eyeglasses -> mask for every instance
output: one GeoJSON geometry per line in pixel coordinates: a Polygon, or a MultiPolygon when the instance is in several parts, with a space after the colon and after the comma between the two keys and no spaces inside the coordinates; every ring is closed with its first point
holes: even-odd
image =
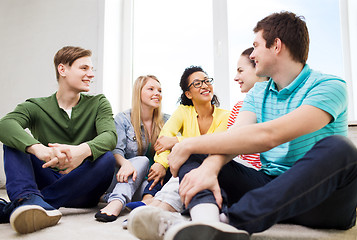
{"type": "Polygon", "coordinates": [[[187,89],[188,89],[192,86],[196,88],[198,88],[202,87],[202,86],[204,82],[207,86],[212,85],[214,79],[212,78],[208,78],[203,80],[196,79],[189,85],[187,89]]]}

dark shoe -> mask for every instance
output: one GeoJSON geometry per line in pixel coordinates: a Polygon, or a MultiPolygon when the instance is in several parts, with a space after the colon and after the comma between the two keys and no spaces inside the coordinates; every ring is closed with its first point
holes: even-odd
{"type": "Polygon", "coordinates": [[[118,217],[119,216],[112,215],[108,215],[105,213],[100,212],[102,211],[98,211],[95,215],[96,220],[102,222],[111,222],[115,221],[118,217]]]}
{"type": "Polygon", "coordinates": [[[19,206],[11,213],[10,219],[10,223],[13,229],[17,232],[23,234],[34,232],[41,229],[52,226],[57,224],[60,219],[62,215],[61,212],[54,208],[43,200],[40,196],[34,194],[30,194],[23,198],[17,200],[19,206]]]}
{"type": "Polygon", "coordinates": [[[126,204],[125,207],[128,211],[131,211],[138,207],[145,206],[147,205],[143,202],[141,201],[137,201],[135,202],[131,202],[126,204]]]}
{"type": "Polygon", "coordinates": [[[13,202],[7,202],[5,199],[1,198],[0,199],[0,224],[4,223],[8,223],[10,222],[9,218],[10,219],[11,212],[18,206],[17,201],[13,202]]]}

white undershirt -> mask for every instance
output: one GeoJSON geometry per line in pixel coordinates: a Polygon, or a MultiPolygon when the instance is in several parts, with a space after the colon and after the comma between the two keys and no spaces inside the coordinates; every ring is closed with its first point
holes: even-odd
{"type": "Polygon", "coordinates": [[[65,110],[64,108],[64,111],[68,114],[69,118],[71,118],[72,108],[70,109],[65,110]]]}

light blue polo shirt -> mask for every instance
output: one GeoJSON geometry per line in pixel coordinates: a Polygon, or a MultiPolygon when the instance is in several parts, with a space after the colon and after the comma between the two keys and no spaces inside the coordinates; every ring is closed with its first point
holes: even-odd
{"type": "MultiPolygon", "coordinates": [[[[294,110],[302,105],[310,105],[321,109],[327,112],[333,117],[332,121],[320,130],[302,136],[274,148],[266,152],[261,153],[262,171],[273,176],[279,175],[287,170],[308,151],[321,139],[331,135],[340,135],[347,136],[347,91],[345,81],[335,76],[324,74],[310,69],[308,65],[305,65],[302,71],[293,82],[279,92],[272,78],[269,81],[256,83],[246,96],[241,111],[250,111],[256,113],[257,119],[257,123],[267,122],[278,118],[294,110]]],[[[291,122],[292,128],[295,122],[291,122]]]]}

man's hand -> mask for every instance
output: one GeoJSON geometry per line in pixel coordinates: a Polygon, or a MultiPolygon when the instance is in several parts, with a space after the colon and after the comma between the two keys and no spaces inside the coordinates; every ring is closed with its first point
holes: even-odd
{"type": "Polygon", "coordinates": [[[217,174],[213,170],[209,168],[204,165],[202,165],[197,168],[192,170],[186,174],[180,184],[179,191],[181,199],[185,206],[187,207],[190,202],[195,195],[201,191],[206,189],[212,191],[213,194],[220,209],[222,205],[222,199],[221,192],[217,178],[217,174]]]}
{"type": "Polygon", "coordinates": [[[89,157],[92,153],[88,145],[89,144],[83,143],[77,146],[72,145],[60,144],[54,143],[56,144],[49,144],[49,147],[53,149],[53,151],[56,155],[58,161],[53,160],[46,162],[43,166],[43,168],[52,167],[56,167],[60,169],[64,169],[59,173],[66,174],[67,174],[76,168],[83,162],[85,158],[89,157]],[[61,154],[65,154],[66,157],[62,157],[64,156],[61,154]]]}
{"type": "Polygon", "coordinates": [[[171,152],[168,156],[168,160],[170,168],[170,170],[173,176],[176,177],[178,176],[178,172],[180,168],[187,160],[191,154],[187,147],[188,146],[190,146],[187,144],[189,139],[186,139],[178,143],[172,148],[171,152]]]}
{"type": "Polygon", "coordinates": [[[148,181],[154,180],[152,184],[149,189],[150,190],[152,190],[155,185],[156,185],[160,180],[162,185],[163,183],[163,178],[164,178],[166,174],[166,170],[164,166],[163,166],[159,163],[154,163],[151,167],[149,171],[148,177],[148,181]]]}
{"type": "Polygon", "coordinates": [[[167,150],[171,150],[173,146],[177,143],[178,143],[178,141],[177,137],[172,137],[162,136],[158,138],[154,145],[154,148],[157,154],[159,154],[167,150]]]}
{"type": "MultiPolygon", "coordinates": [[[[53,162],[57,162],[58,164],[58,159],[55,153],[53,148],[47,147],[42,144],[35,144],[26,148],[26,152],[30,153],[30,154],[34,155],[39,159],[43,161],[48,162],[52,160],[53,162]]],[[[60,156],[63,157],[63,155],[60,156]]]]}
{"type": "Polygon", "coordinates": [[[132,175],[132,180],[135,182],[137,176],[137,172],[135,168],[133,166],[130,161],[126,160],[125,160],[123,164],[121,165],[119,170],[116,176],[117,177],[117,181],[122,183],[123,182],[128,182],[128,178],[132,175]]]}

